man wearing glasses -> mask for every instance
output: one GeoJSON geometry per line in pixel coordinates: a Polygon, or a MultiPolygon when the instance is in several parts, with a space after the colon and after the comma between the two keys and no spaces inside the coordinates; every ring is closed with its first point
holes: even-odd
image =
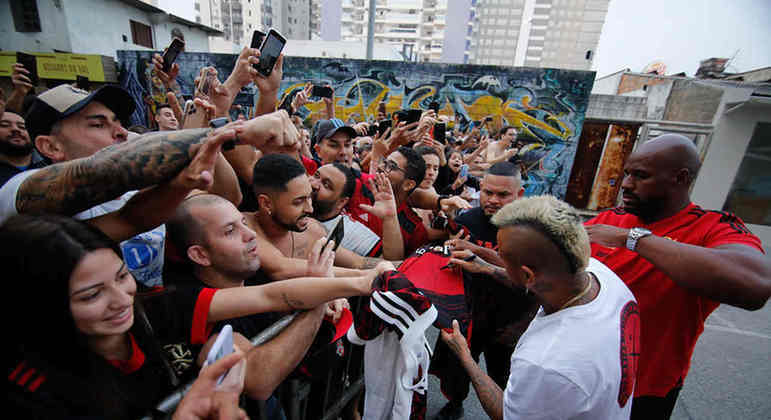
{"type": "MultiPolygon", "coordinates": [[[[378,163],[378,172],[386,174],[391,184],[396,202],[397,214],[404,244],[405,256],[409,255],[421,246],[428,242],[428,235],[420,217],[408,203],[409,196],[421,183],[425,175],[425,162],[421,156],[411,148],[402,146],[385,158],[381,158],[378,163]]],[[[371,227],[374,232],[382,237],[383,232],[382,221],[378,220],[371,220],[371,227]]]]}

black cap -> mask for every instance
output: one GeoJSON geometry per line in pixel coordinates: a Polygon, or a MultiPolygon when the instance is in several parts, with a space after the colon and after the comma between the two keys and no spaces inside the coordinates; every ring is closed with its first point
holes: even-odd
{"type": "Polygon", "coordinates": [[[133,98],[123,89],[117,86],[105,86],[91,93],[64,83],[41,94],[36,98],[25,116],[25,121],[30,137],[33,142],[38,135],[49,135],[54,124],[80,111],[93,101],[98,101],[114,112],[119,119],[125,120],[135,111],[135,104],[133,98]]]}
{"type": "Polygon", "coordinates": [[[357,133],[352,127],[346,126],[342,120],[335,118],[327,120],[319,120],[314,128],[314,133],[311,139],[311,144],[313,146],[323,139],[331,137],[341,131],[349,135],[350,139],[357,137],[357,133]]]}

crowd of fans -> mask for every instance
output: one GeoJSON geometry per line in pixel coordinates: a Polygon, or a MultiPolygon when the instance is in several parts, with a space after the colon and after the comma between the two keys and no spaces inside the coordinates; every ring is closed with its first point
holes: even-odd
{"type": "Polygon", "coordinates": [[[160,400],[182,384],[198,377],[175,413],[176,418],[244,418],[240,394],[253,401],[266,401],[270,418],[283,418],[274,390],[307,361],[306,355],[329,344],[324,325],[336,325],[351,308],[348,297],[370,295],[375,280],[427,245],[443,244],[452,268],[463,272],[472,327],[463,332],[457,323],[442,332],[436,351],[452,360],[441,387],[448,400],[438,417],[460,419],[471,382],[486,412],[493,418],[668,418],[686,375],[693,348],[708,315],[720,302],[755,310],[763,306],[771,293],[771,272],[760,242],[735,216],[703,210],[689,201],[688,192],[700,163],[690,140],[669,134],[640,146],[625,163],[623,208],[603,213],[585,224],[571,206],[550,196],[524,197],[523,180],[530,168],[516,127],[498,127],[492,118],[474,122],[423,111],[417,121],[403,121],[405,113],[387,114],[383,106],[374,121],[343,121],[335,117],[334,98],[324,98],[326,114],[305,120],[296,113],[311,100],[311,83],[278,101],[283,56],[267,78],[255,71],[259,50],[244,48],[228,78],[221,82],[213,68],[202,68],[193,100],[185,101],[177,85],[178,64],[164,72],[162,56],[153,56],[154,71],[168,90],[167,103],[154,107],[154,127],[122,126],[135,109],[133,97],[116,85],[87,92],[66,83],[35,95],[23,65],[13,65],[14,92],[0,103],[0,245],[11,297],[7,305],[12,352],[6,392],[13,410],[24,410],[29,418],[96,417],[133,419],[151,412],[160,400]],[[227,323],[233,327],[236,354],[198,371],[218,333],[227,323]],[[238,91],[253,82],[260,91],[253,116],[229,119],[238,91]],[[280,334],[263,345],[253,346],[249,340],[289,311],[301,311],[280,334]],[[243,380],[230,387],[217,386],[217,378],[227,370],[243,372],[243,380]],[[326,239],[340,222],[345,232],[339,245],[326,239]],[[489,377],[476,363],[484,353],[489,377]]]}

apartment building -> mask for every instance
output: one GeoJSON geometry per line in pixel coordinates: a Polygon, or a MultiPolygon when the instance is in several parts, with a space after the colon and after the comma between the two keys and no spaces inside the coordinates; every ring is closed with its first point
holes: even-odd
{"type": "Polygon", "coordinates": [[[311,0],[262,0],[262,23],[265,28],[274,28],[288,39],[307,40],[311,39],[311,0]]]}
{"type": "Polygon", "coordinates": [[[472,0],[469,15],[468,30],[463,63],[560,68],[588,71],[591,67],[607,12],[610,0],[472,0]]]}
{"type": "MultiPolygon", "coordinates": [[[[374,42],[388,44],[400,50],[406,59],[421,62],[431,61],[436,62],[440,61],[444,43],[445,19],[449,0],[376,0],[374,42]]],[[[318,14],[321,21],[318,32],[322,39],[330,41],[340,40],[366,43],[369,25],[369,0],[333,0],[324,1],[318,14]]]]}
{"type": "Polygon", "coordinates": [[[242,47],[251,41],[252,32],[257,29],[262,29],[262,1],[258,0],[194,0],[193,6],[196,12],[196,21],[224,32],[224,37],[210,38],[212,52],[230,53],[239,52],[242,47]]]}

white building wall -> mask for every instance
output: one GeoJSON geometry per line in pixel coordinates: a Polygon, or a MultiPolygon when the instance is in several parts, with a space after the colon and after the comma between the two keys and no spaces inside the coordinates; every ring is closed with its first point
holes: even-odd
{"type": "MultiPolygon", "coordinates": [[[[78,53],[97,54],[109,56],[115,56],[118,49],[149,50],[132,42],[130,19],[152,27],[153,25],[147,13],[116,0],[95,1],[91,0],[70,0],[63,3],[64,14],[66,15],[68,31],[73,51],[78,53]],[[123,42],[123,35],[128,40],[123,42]]],[[[158,44],[154,30],[153,41],[155,48],[163,49],[158,44]]]]}
{"type": "Polygon", "coordinates": [[[342,5],[340,0],[327,0],[322,3],[321,8],[320,37],[325,41],[341,41],[341,36],[342,5]]]}
{"type": "Polygon", "coordinates": [[[11,51],[26,51],[31,52],[42,51],[49,52],[55,50],[72,51],[65,15],[61,8],[54,7],[54,2],[48,1],[38,1],[38,10],[41,22],[42,32],[34,32],[26,33],[16,32],[9,0],[0,0],[0,49],[11,51]]]}

